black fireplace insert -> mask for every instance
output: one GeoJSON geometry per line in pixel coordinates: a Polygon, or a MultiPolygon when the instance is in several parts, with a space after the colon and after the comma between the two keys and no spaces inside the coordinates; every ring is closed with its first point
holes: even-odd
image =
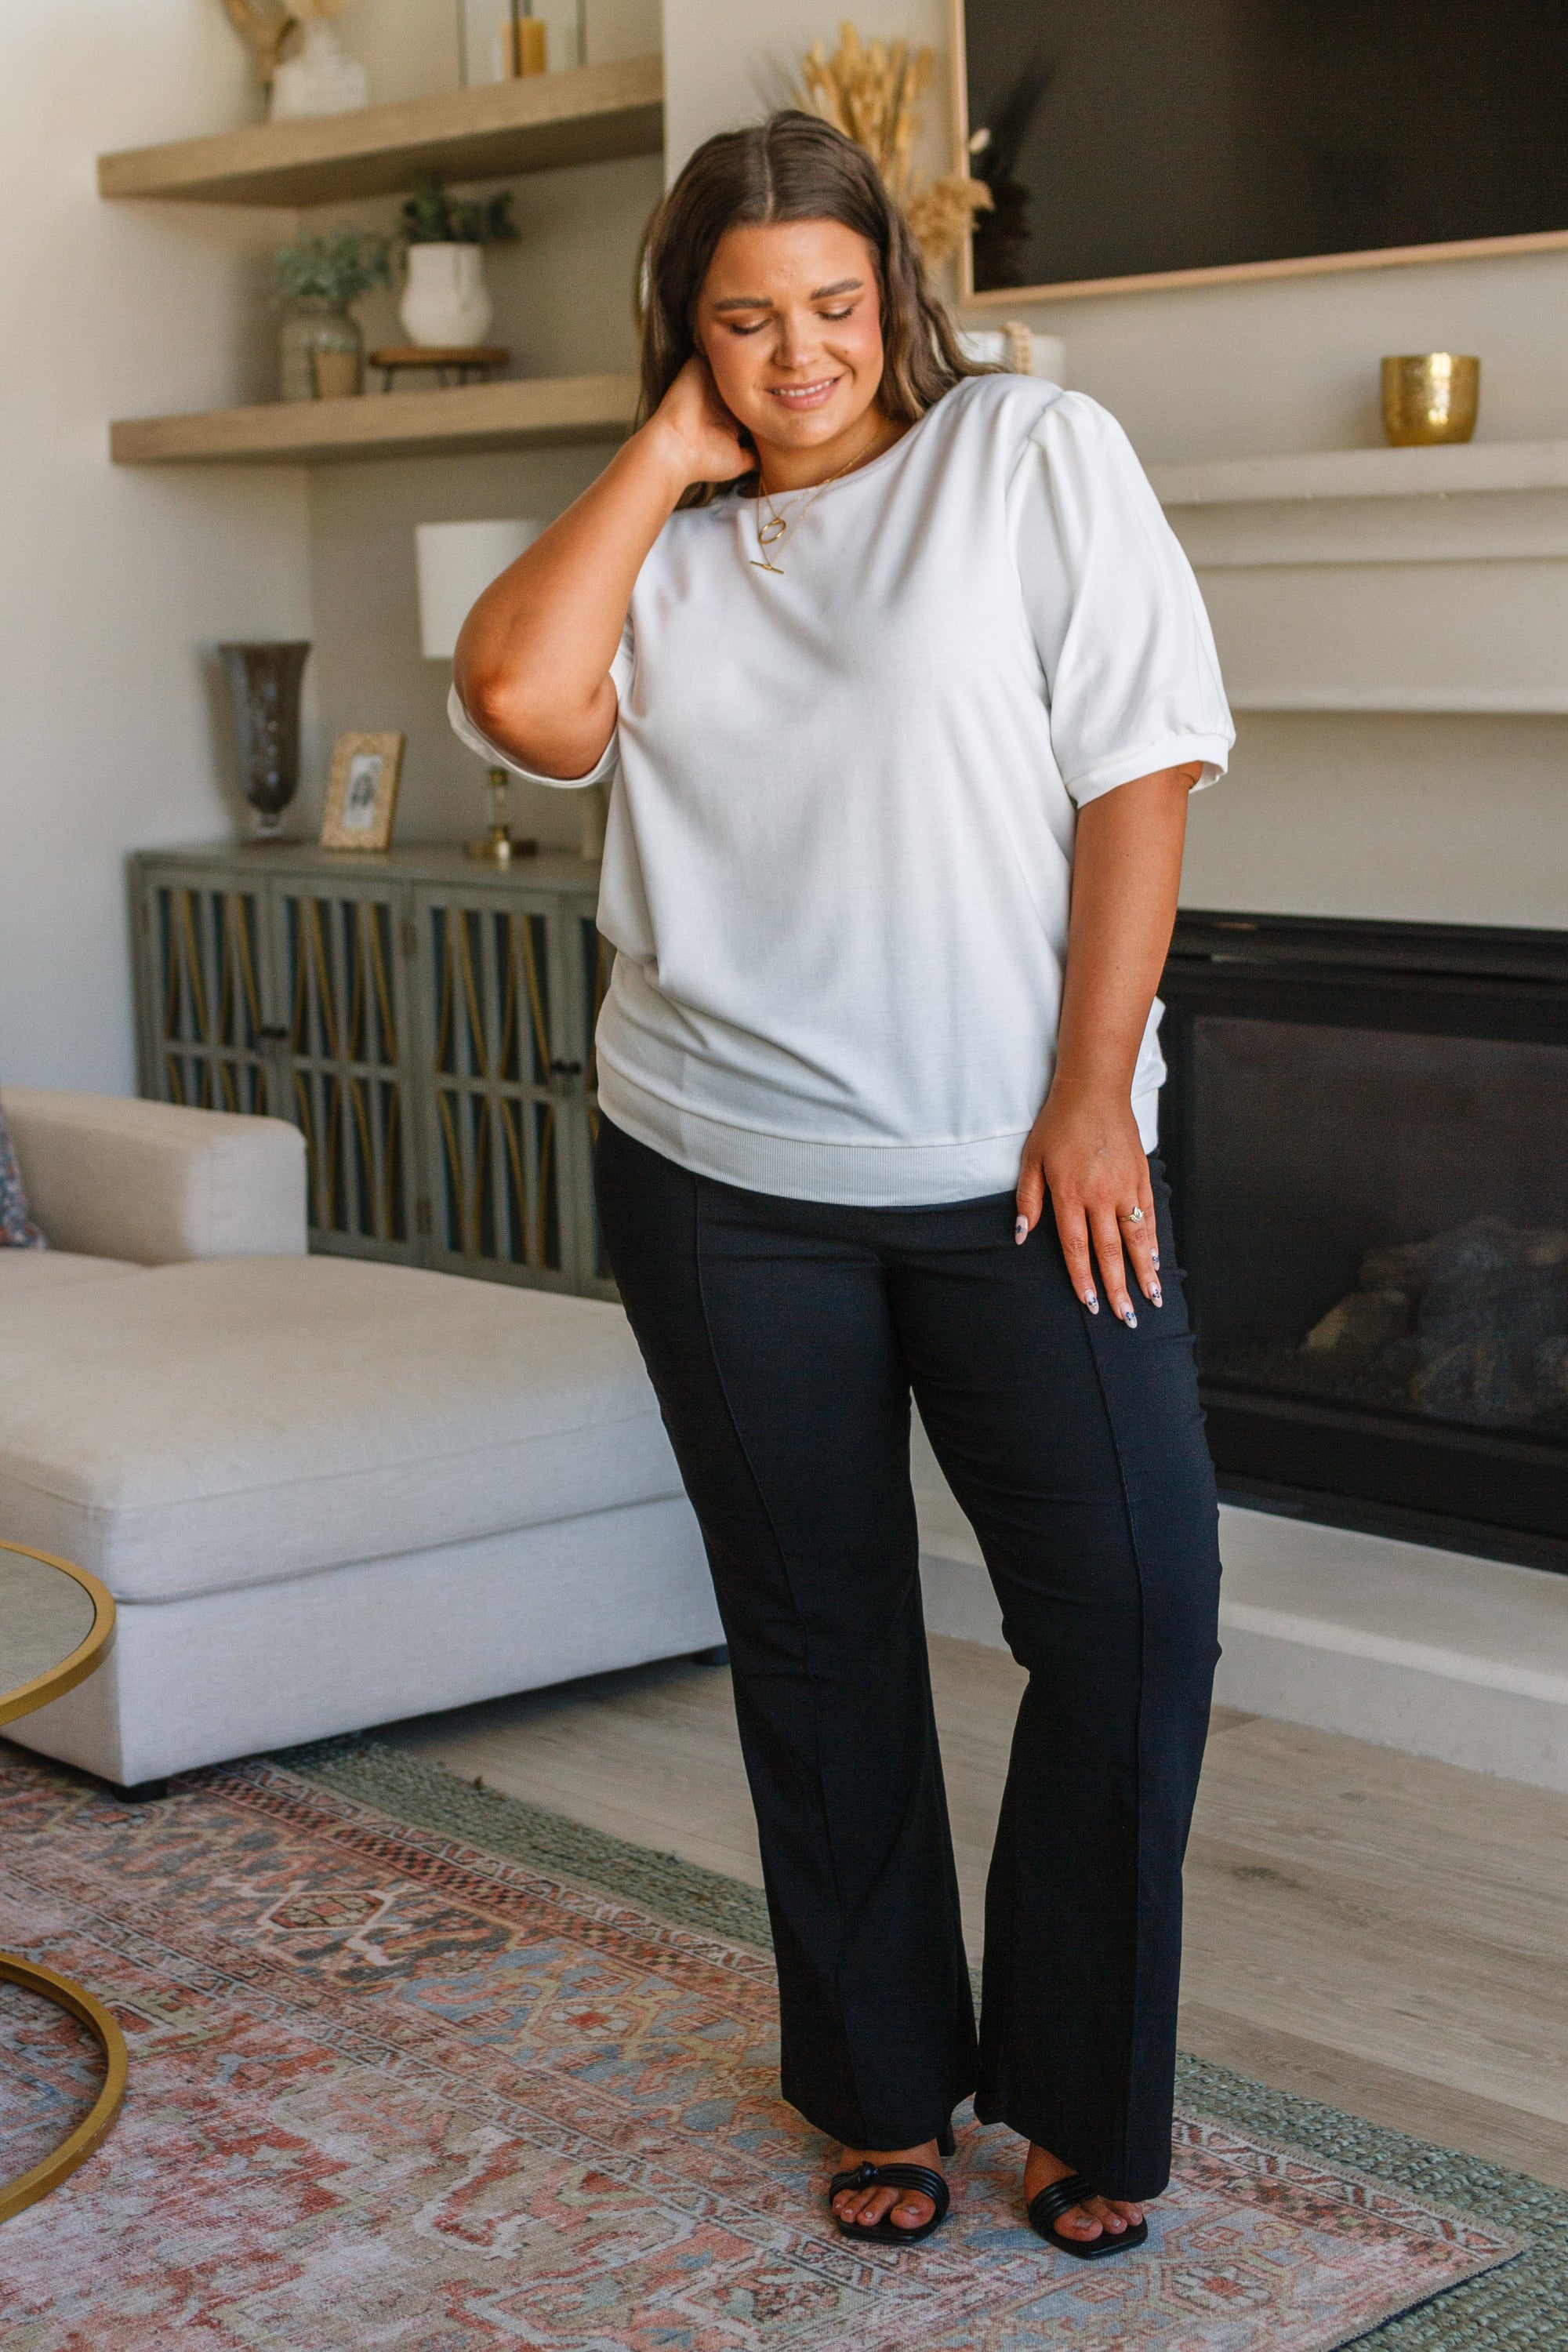
{"type": "Polygon", "coordinates": [[[1162,985],[1167,1066],[1161,1129],[1197,1341],[1200,1381],[1222,1492],[1325,1520],[1568,1571],[1568,933],[1183,911],[1162,985]]]}

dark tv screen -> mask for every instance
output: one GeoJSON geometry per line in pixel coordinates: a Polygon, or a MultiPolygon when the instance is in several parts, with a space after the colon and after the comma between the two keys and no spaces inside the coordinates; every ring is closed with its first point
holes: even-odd
{"type": "Polygon", "coordinates": [[[973,250],[976,290],[1116,278],[1568,230],[1568,0],[965,0],[970,131],[992,133],[972,166],[992,184],[996,209],[979,219],[973,250]]]}

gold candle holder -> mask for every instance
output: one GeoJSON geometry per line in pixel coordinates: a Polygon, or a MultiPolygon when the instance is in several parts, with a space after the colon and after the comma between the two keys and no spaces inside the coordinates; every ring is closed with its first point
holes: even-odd
{"type": "Polygon", "coordinates": [[[492,796],[492,820],[487,835],[466,844],[466,855],[471,858],[503,864],[537,855],[538,842],[532,837],[521,839],[510,833],[507,813],[507,796],[510,781],[507,770],[493,766],[487,770],[487,782],[492,796]]]}
{"type": "Polygon", "coordinates": [[[521,78],[544,73],[548,68],[547,29],[545,23],[524,14],[518,0],[514,0],[503,37],[508,78],[521,78]]]}
{"type": "Polygon", "coordinates": [[[1476,356],[1436,353],[1384,357],[1382,361],[1382,408],[1385,436],[1391,445],[1398,446],[1468,442],[1474,432],[1478,413],[1480,362],[1476,356]]]}

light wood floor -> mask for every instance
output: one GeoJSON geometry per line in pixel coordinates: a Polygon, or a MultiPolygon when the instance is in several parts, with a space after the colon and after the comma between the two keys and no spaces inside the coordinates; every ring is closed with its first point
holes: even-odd
{"type": "MultiPolygon", "coordinates": [[[[1568,1798],[1294,1726],[1216,1710],[1188,1864],[1183,2046],[1273,2085],[1568,2186],[1568,1798]]],[[[648,1668],[389,1727],[382,1736],[489,1786],[644,1844],[760,1884],[756,1841],[731,1714],[728,1671],[682,1664],[648,1668]]],[[[984,1877],[1022,1676],[1008,1655],[973,1644],[932,1640],[933,1678],[971,1958],[980,1953],[984,1877]]]]}

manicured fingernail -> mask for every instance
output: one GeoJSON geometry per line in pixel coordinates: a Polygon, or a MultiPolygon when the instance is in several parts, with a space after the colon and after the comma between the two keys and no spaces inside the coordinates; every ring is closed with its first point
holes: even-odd
{"type": "Polygon", "coordinates": [[[1156,1280],[1151,1282],[1149,1296],[1153,1306],[1157,1308],[1163,1307],[1163,1296],[1160,1284],[1156,1280]]]}
{"type": "Polygon", "coordinates": [[[1027,1239],[1029,1229],[1027,1219],[1021,1214],[1016,1219],[1015,1234],[1016,1243],[1021,1244],[1027,1239]]]}
{"type": "Polygon", "coordinates": [[[1099,1315],[1100,1304],[1096,1292],[1091,1288],[1083,1293],[1083,1302],[1087,1309],[1092,1314],[1099,1315]]]}
{"type": "Polygon", "coordinates": [[[1132,1329],[1137,1328],[1137,1315],[1130,1304],[1122,1310],[1121,1317],[1128,1328],[1132,1329]]]}

